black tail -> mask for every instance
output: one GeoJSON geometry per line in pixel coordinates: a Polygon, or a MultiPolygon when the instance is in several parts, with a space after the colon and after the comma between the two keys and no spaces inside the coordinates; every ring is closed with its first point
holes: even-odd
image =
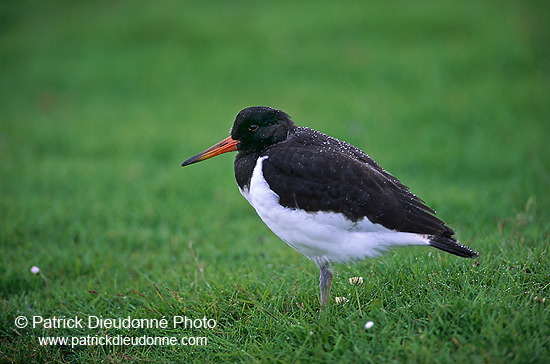
{"type": "Polygon", "coordinates": [[[430,238],[430,245],[436,248],[444,251],[461,257],[470,258],[474,258],[479,257],[479,253],[473,250],[466,246],[461,244],[452,238],[432,235],[430,238]]]}

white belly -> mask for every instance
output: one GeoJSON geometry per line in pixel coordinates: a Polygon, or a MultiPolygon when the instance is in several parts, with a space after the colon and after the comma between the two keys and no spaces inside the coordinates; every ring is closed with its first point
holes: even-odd
{"type": "Polygon", "coordinates": [[[285,208],[279,204],[279,196],[272,191],[263,176],[262,162],[269,157],[265,156],[258,160],[253,173],[250,185],[248,190],[241,189],[241,193],[255,209],[262,220],[275,234],[293,248],[311,259],[324,258],[333,262],[346,262],[378,256],[388,249],[393,246],[418,245],[429,245],[428,240],[425,236],[419,234],[398,232],[388,229],[381,225],[372,223],[366,218],[355,223],[347,219],[341,214],[330,212],[319,212],[311,213],[298,209],[285,208]]]}

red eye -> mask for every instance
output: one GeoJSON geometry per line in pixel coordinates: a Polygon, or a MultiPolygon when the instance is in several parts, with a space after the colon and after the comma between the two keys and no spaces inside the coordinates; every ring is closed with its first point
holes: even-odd
{"type": "Polygon", "coordinates": [[[248,129],[248,130],[253,132],[258,130],[259,128],[259,126],[255,124],[253,124],[249,126],[248,129]]]}

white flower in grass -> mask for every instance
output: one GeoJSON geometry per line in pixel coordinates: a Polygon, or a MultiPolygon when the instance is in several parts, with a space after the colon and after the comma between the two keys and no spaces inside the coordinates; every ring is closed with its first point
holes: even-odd
{"type": "Polygon", "coordinates": [[[346,297],[335,297],[335,300],[337,304],[343,304],[349,301],[346,297]]]}
{"type": "Polygon", "coordinates": [[[349,282],[351,285],[358,286],[362,285],[364,281],[363,277],[351,277],[350,279],[349,277],[349,282]]]}
{"type": "Polygon", "coordinates": [[[38,275],[40,272],[40,268],[36,266],[32,266],[34,267],[31,267],[30,272],[36,275],[38,275]]]}

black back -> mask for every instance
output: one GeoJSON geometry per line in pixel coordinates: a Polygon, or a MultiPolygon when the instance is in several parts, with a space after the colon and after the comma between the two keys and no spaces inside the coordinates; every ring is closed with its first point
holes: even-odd
{"type": "Polygon", "coordinates": [[[286,141],[276,144],[265,150],[264,154],[269,158],[263,162],[264,177],[272,189],[280,198],[280,203],[285,207],[302,209],[311,212],[321,211],[341,213],[351,221],[356,222],[366,217],[372,222],[397,231],[446,236],[451,237],[454,232],[435,216],[433,210],[425,205],[422,200],[410,192],[408,188],[397,179],[384,170],[364,152],[348,144],[319,132],[306,128],[294,128],[286,141]]]}

